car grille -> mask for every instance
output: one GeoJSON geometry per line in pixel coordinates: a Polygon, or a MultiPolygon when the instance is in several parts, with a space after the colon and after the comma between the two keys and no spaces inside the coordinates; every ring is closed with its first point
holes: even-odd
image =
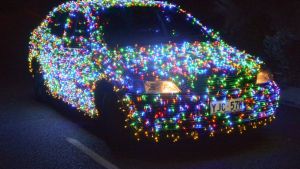
{"type": "Polygon", "coordinates": [[[247,87],[246,83],[253,83],[253,80],[250,80],[244,79],[238,82],[239,78],[245,78],[241,75],[230,75],[226,76],[215,76],[217,77],[209,76],[199,76],[195,82],[194,85],[195,85],[195,89],[192,91],[196,93],[202,94],[206,93],[213,96],[219,94],[223,95],[227,93],[223,93],[227,91],[230,93],[231,93],[240,89],[243,89],[247,87]],[[209,84],[209,80],[214,81],[213,85],[211,85],[209,84]],[[222,84],[226,84],[226,86],[222,86],[222,84]],[[209,94],[208,92],[209,90],[209,94]]]}

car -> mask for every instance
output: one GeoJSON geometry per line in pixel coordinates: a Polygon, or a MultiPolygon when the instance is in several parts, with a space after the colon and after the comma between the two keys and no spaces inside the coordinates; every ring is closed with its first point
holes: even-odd
{"type": "Polygon", "coordinates": [[[33,76],[36,96],[42,100],[50,96],[67,104],[92,118],[99,118],[106,131],[122,139],[125,132],[138,140],[149,139],[158,142],[165,139],[175,142],[182,138],[194,140],[198,140],[201,135],[209,137],[219,133],[243,132],[248,128],[266,125],[274,119],[276,111],[279,105],[280,90],[273,77],[263,61],[224,42],[219,33],[203,25],[200,21],[185,10],[174,4],[162,1],[142,0],[102,0],[79,0],[64,3],[53,9],[38,27],[31,33],[28,58],[29,69],[33,76]]]}

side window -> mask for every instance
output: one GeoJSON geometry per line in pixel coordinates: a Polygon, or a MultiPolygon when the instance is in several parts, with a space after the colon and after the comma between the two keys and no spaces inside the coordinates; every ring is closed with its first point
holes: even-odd
{"type": "Polygon", "coordinates": [[[142,45],[146,45],[159,43],[165,39],[165,31],[159,17],[157,8],[147,7],[130,7],[126,8],[122,7],[112,7],[105,10],[99,10],[99,24],[103,26],[103,30],[104,34],[103,38],[109,47],[124,46],[139,44],[142,45]]]}
{"type": "Polygon", "coordinates": [[[69,15],[69,13],[65,12],[57,12],[57,14],[56,12],[52,18],[50,18],[49,23],[49,27],[51,31],[52,34],[59,37],[62,37],[64,32],[64,28],[66,23],[66,21],[69,15]]]}
{"type": "Polygon", "coordinates": [[[71,18],[67,19],[68,24],[67,33],[68,38],[69,37],[71,37],[71,39],[75,38],[87,38],[89,37],[88,28],[88,24],[86,19],[83,13],[77,12],[72,12],[71,14],[70,12],[70,17],[71,18]]]}

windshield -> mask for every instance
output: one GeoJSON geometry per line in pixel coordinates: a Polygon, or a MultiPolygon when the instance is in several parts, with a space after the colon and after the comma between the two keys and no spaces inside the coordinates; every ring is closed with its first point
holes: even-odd
{"type": "Polygon", "coordinates": [[[181,14],[177,12],[178,8],[174,8],[142,7],[132,7],[128,8],[122,7],[113,7],[105,10],[98,11],[100,24],[103,25],[104,37],[105,42],[111,47],[120,46],[129,46],[137,44],[142,45],[164,44],[169,42],[178,43],[186,42],[203,41],[209,41],[210,38],[199,25],[193,24],[192,20],[188,18],[186,14],[181,14]]]}

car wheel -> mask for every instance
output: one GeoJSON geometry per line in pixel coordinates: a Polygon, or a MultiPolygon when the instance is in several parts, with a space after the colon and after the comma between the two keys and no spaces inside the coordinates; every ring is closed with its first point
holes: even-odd
{"type": "Polygon", "coordinates": [[[48,98],[47,89],[44,83],[44,79],[42,73],[40,71],[40,67],[37,62],[34,62],[33,65],[34,88],[34,92],[35,98],[39,101],[46,101],[48,98]]]}
{"type": "Polygon", "coordinates": [[[97,85],[95,92],[95,96],[96,106],[100,113],[100,117],[101,126],[102,126],[108,141],[108,144],[110,144],[114,146],[128,144],[130,139],[129,140],[129,135],[127,129],[126,131],[124,127],[125,121],[125,115],[120,109],[121,104],[117,101],[122,97],[113,91],[113,86],[107,82],[100,81],[97,85]]]}

